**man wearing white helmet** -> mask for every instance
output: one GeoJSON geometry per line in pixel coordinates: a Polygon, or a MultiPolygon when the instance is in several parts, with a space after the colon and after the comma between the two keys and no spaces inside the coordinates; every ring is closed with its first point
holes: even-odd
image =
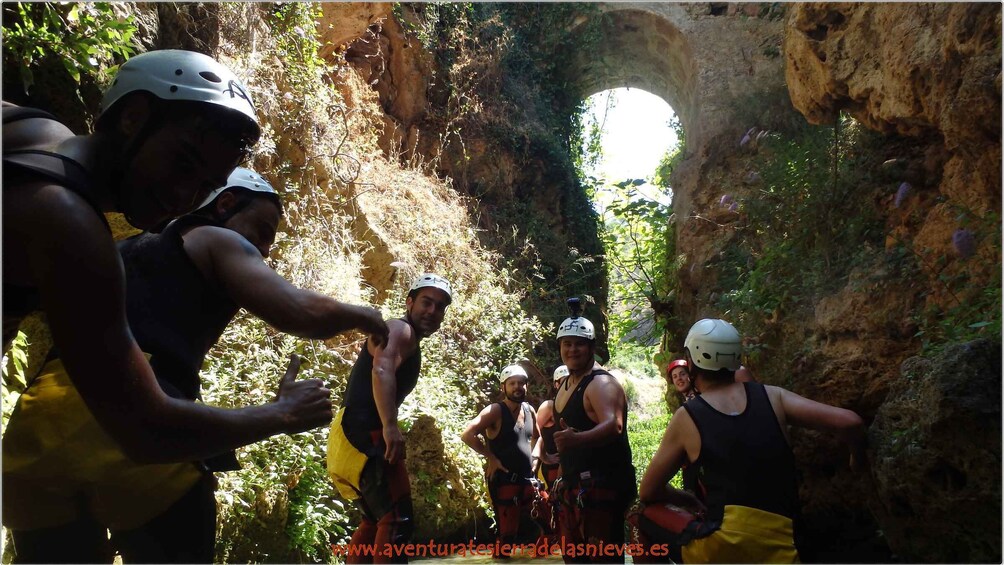
{"type": "MultiPolygon", "coordinates": [[[[230,175],[227,184],[212,192],[194,213],[174,221],[160,234],[143,233],[118,244],[125,267],[128,290],[126,308],[131,330],[142,350],[149,356],[159,384],[171,397],[191,401],[200,399],[200,370],[206,355],[241,307],[257,315],[279,330],[307,338],[325,339],[355,327],[384,340],[388,331],[378,310],[341,303],[321,294],[294,287],[265,264],[282,215],[282,203],[276,191],[263,177],[248,169],[238,168],[230,175]]],[[[57,388],[65,394],[50,396],[51,378],[43,374],[23,395],[22,404],[10,420],[4,440],[4,520],[11,525],[19,557],[59,557],[45,552],[55,550],[60,544],[47,530],[80,507],[103,527],[113,528],[112,540],[125,562],[196,563],[213,561],[216,519],[213,472],[239,468],[232,452],[203,463],[140,465],[132,462],[100,429],[69,382],[57,388]],[[72,437],[40,436],[38,420],[55,411],[78,423],[72,430],[72,437]],[[32,489],[38,475],[50,477],[44,495],[36,491],[28,501],[14,493],[32,489]],[[31,445],[50,445],[49,451],[33,452],[31,445]]],[[[330,400],[322,398],[299,406],[304,418],[323,420],[330,415],[330,400]]],[[[301,384],[294,382],[299,361],[295,358],[280,386],[279,395],[296,395],[301,384]]],[[[108,541],[104,531],[96,532],[94,545],[108,541]]],[[[309,384],[323,391],[323,382],[309,384]]]]}
{"type": "Polygon", "coordinates": [[[636,495],[635,474],[628,437],[628,408],[625,394],[617,379],[595,364],[595,331],[590,321],[578,315],[578,300],[572,299],[572,316],[562,322],[557,333],[561,358],[569,372],[559,389],[554,402],[555,417],[558,421],[560,430],[553,434],[561,466],[561,478],[555,491],[561,503],[559,521],[566,544],[575,544],[564,552],[565,562],[624,562],[624,513],[636,495]]]}
{"type": "MultiPolygon", "coordinates": [[[[23,318],[36,311],[43,311],[60,357],[43,368],[43,374],[67,376],[104,430],[135,460],[150,463],[187,461],[205,457],[283,432],[295,433],[321,425],[331,416],[301,409],[306,405],[326,401],[328,393],[318,382],[299,384],[270,405],[229,411],[168,397],[157,384],[154,374],[130,331],[126,320],[123,267],[103,212],[122,212],[134,226],[145,229],[192,209],[211,190],[223,184],[261,134],[254,107],[240,79],[213,59],[195,52],[167,50],[141,54],[121,65],[111,88],[106,92],[94,134],[77,136],[43,112],[3,103],[3,338],[5,351],[23,318]]],[[[61,547],[72,548],[79,527],[60,534],[61,547]]],[[[66,425],[59,413],[48,419],[52,426],[66,425]]],[[[104,557],[74,554],[75,559],[98,560],[104,557]]]]}
{"type": "Polygon", "coordinates": [[[370,338],[363,347],[351,372],[340,410],[335,416],[329,437],[327,460],[329,476],[343,497],[355,501],[364,518],[349,542],[358,556],[374,554],[363,552],[376,550],[375,560],[407,559],[401,552],[386,555],[383,549],[408,543],[414,530],[412,501],[405,459],[405,441],[398,423],[398,408],[416,385],[421,367],[420,341],[438,330],[452,301],[452,288],[446,278],[426,272],[415,279],[407,295],[405,317],[387,322],[390,331],[386,344],[370,338]]]}
{"type": "Polygon", "coordinates": [[[788,424],[834,432],[851,446],[851,468],[866,463],[864,449],[865,431],[861,418],[854,412],[809,400],[782,388],[753,382],[735,382],[734,372],[739,369],[742,347],[739,332],[725,320],[704,319],[693,325],[685,341],[685,352],[699,395],[674,414],[667,431],[640,485],[640,499],[646,504],[642,532],[650,538],[666,540],[672,534],[658,519],[659,502],[692,499],[691,506],[705,510],[701,538],[683,539],[682,558],[687,563],[727,562],[798,563],[792,532],[792,520],[798,513],[795,465],[787,433],[788,424]],[[684,463],[696,467],[702,501],[674,489],[667,484],[684,463]]]}
{"type": "Polygon", "coordinates": [[[504,544],[516,544],[521,515],[528,515],[536,496],[536,482],[530,454],[539,442],[535,410],[525,401],[528,379],[526,371],[517,363],[503,368],[499,378],[504,400],[488,405],[471,421],[461,436],[462,441],[485,459],[485,479],[496,516],[497,538],[505,558],[509,550],[504,544]]]}

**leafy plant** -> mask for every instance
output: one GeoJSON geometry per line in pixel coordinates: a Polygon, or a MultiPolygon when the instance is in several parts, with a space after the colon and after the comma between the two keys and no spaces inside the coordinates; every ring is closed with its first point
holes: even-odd
{"type": "Polygon", "coordinates": [[[765,135],[760,142],[760,152],[750,163],[760,177],[753,194],[742,201],[736,239],[711,266],[717,271],[718,307],[748,335],[757,335],[767,321],[806,305],[843,285],[854,263],[882,245],[882,225],[868,197],[876,187],[869,175],[875,164],[874,152],[870,149],[877,136],[864,130],[846,116],[834,127],[802,126],[765,135]]]}
{"type": "Polygon", "coordinates": [[[136,28],[131,15],[119,16],[111,2],[52,3],[4,3],[4,58],[15,62],[26,94],[35,82],[34,72],[45,59],[56,59],[79,86],[83,77],[89,77],[100,83],[106,82],[110,72],[116,68],[116,62],[122,62],[134,53],[131,40],[136,28]]]}

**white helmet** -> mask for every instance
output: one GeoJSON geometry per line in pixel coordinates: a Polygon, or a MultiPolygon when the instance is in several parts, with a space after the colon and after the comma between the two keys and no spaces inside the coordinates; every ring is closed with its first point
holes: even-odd
{"type": "Polygon", "coordinates": [[[742,346],[740,334],[735,327],[725,320],[717,319],[702,319],[693,325],[686,338],[684,346],[696,366],[704,370],[715,371],[723,368],[734,371],[739,369],[741,362],[742,346]]]}
{"type": "Polygon", "coordinates": [[[105,93],[100,106],[103,115],[119,100],[127,94],[138,91],[145,91],[163,100],[203,102],[220,106],[243,114],[260,131],[256,110],[245,85],[232,71],[211,57],[197,52],[181,50],[155,50],[132,57],[120,67],[112,84],[105,93]]]}
{"type": "Polygon", "coordinates": [[[254,192],[268,194],[272,195],[279,204],[281,209],[281,200],[277,192],[267,180],[257,173],[247,168],[237,167],[230,175],[225,185],[212,191],[195,209],[198,210],[203,208],[211,203],[221,194],[225,191],[232,188],[239,188],[254,192]]]}
{"type": "Polygon", "coordinates": [[[554,370],[553,375],[553,380],[556,381],[568,376],[570,374],[568,369],[566,365],[560,365],[554,370]]]}
{"type": "Polygon", "coordinates": [[[528,377],[528,375],[524,369],[518,364],[516,364],[505,367],[500,374],[500,382],[504,384],[509,378],[517,376],[528,377]]]}
{"type": "Polygon", "coordinates": [[[567,336],[576,336],[591,340],[595,340],[595,332],[593,324],[586,318],[580,316],[565,319],[559,326],[557,333],[557,339],[567,336]]]}
{"type": "Polygon", "coordinates": [[[428,287],[434,287],[446,293],[448,305],[452,303],[452,291],[450,283],[444,278],[438,275],[431,273],[424,273],[415,279],[409,290],[409,294],[421,288],[428,287]]]}

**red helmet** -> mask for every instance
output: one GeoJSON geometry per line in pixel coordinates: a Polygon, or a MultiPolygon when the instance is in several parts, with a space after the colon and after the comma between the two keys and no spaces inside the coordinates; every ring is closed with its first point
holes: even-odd
{"type": "Polygon", "coordinates": [[[666,371],[667,375],[671,375],[673,369],[677,367],[683,367],[689,369],[687,361],[684,359],[677,359],[672,362],[667,366],[666,371]]]}

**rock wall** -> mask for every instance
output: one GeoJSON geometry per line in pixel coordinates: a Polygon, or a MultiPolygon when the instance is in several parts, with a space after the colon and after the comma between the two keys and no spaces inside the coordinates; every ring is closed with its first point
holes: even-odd
{"type": "Polygon", "coordinates": [[[891,388],[869,431],[869,438],[873,452],[873,468],[877,489],[869,502],[892,549],[905,561],[940,562],[999,562],[1001,558],[1001,344],[982,340],[952,346],[934,358],[913,357],[903,363],[900,377],[891,388]]]}
{"type": "MultiPolygon", "coordinates": [[[[909,175],[914,188],[939,193],[939,202],[923,210],[926,216],[918,230],[904,225],[894,225],[892,231],[899,239],[909,239],[925,256],[954,255],[951,236],[959,227],[957,207],[982,217],[1001,209],[1001,129],[1001,7],[995,4],[865,4],[801,4],[790,11],[785,39],[786,75],[793,105],[812,123],[831,123],[837,112],[845,111],[870,128],[909,137],[928,147],[928,169],[909,175]]],[[[965,269],[977,285],[999,283],[999,269],[985,267],[1000,264],[1000,254],[987,245],[978,246],[978,260],[955,264],[954,268],[965,269]]],[[[928,268],[929,286],[937,290],[936,276],[957,274],[928,268]]],[[[951,299],[943,292],[933,292],[928,301],[943,303],[951,299]]]]}
{"type": "MultiPolygon", "coordinates": [[[[961,391],[999,394],[999,349],[969,348],[965,363],[954,354],[932,362],[955,375],[917,370],[917,361],[898,370],[897,364],[919,348],[914,315],[927,306],[955,307],[1000,284],[1000,245],[985,237],[977,241],[970,258],[953,242],[968,217],[977,222],[999,223],[1001,200],[1001,7],[997,4],[831,4],[795,4],[789,11],[784,45],[787,82],[793,105],[812,123],[830,123],[843,111],[871,128],[912,142],[887,162],[913,187],[905,206],[892,206],[892,195],[875,203],[887,210],[887,250],[905,242],[920,258],[921,278],[905,285],[880,265],[867,266],[870,285],[852,277],[844,291],[820,301],[808,330],[824,339],[821,350],[807,362],[822,370],[822,377],[808,387],[823,400],[854,403],[866,418],[876,417],[870,436],[875,446],[877,492],[885,507],[873,513],[893,550],[906,560],[1000,560],[999,516],[1000,512],[999,480],[986,481],[984,473],[999,477],[1000,458],[979,459],[1000,449],[999,417],[965,415],[957,408],[961,391]],[[987,508],[990,520],[974,520],[980,525],[949,535],[952,514],[963,508],[987,508]],[[950,290],[944,282],[963,277],[971,284],[950,290]],[[906,431],[919,433],[922,439],[905,438],[906,431]],[[917,533],[931,527],[931,537],[917,533]],[[967,362],[980,367],[969,372],[967,362]]],[[[839,498],[817,489],[811,497],[822,505],[836,506],[839,498]]],[[[990,234],[999,227],[987,224],[990,234]]]]}

